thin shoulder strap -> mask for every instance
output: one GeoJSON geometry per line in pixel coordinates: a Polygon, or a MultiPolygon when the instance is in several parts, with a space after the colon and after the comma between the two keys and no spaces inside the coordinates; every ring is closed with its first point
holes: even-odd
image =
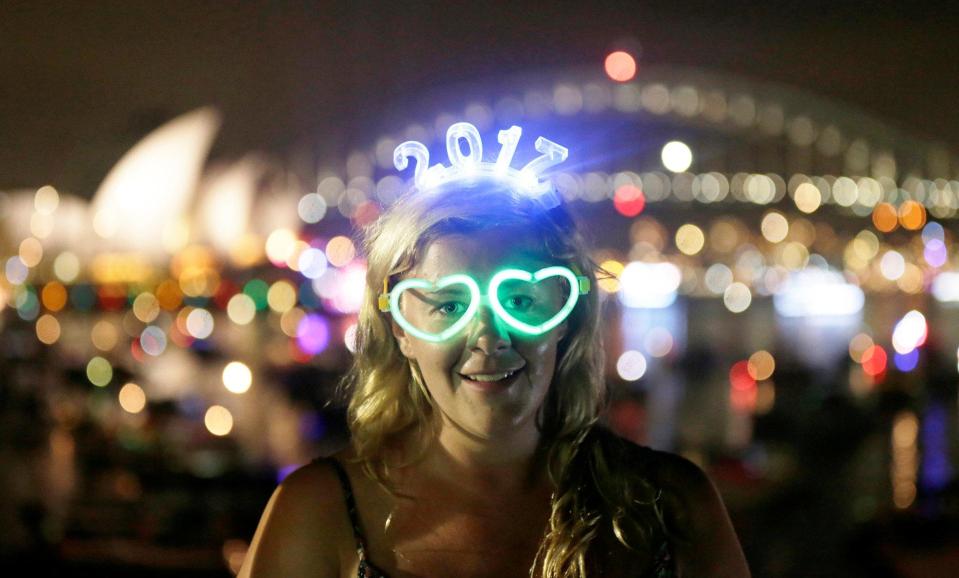
{"type": "Polygon", "coordinates": [[[364,549],[365,541],[360,524],[355,499],[349,478],[344,468],[336,459],[331,458],[326,461],[332,465],[338,477],[344,496],[345,503],[352,528],[359,549],[364,549]]]}

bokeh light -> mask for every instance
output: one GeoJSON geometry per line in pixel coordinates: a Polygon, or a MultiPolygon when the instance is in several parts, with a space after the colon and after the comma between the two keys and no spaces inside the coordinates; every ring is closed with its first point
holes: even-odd
{"type": "Polygon", "coordinates": [[[613,200],[614,208],[622,215],[628,217],[634,217],[640,214],[646,206],[646,200],[641,188],[631,184],[624,184],[616,189],[613,200]]]}
{"type": "Polygon", "coordinates": [[[60,311],[66,305],[68,298],[68,294],[64,285],[56,281],[51,281],[44,286],[41,292],[41,302],[46,309],[52,312],[60,311]]]}
{"type": "Polygon", "coordinates": [[[167,344],[167,337],[164,331],[159,327],[152,325],[143,329],[139,337],[139,343],[144,352],[155,357],[160,355],[166,350],[167,344]]]}
{"type": "Polygon", "coordinates": [[[329,343],[330,332],[328,323],[325,317],[315,313],[311,313],[303,317],[298,325],[296,340],[299,346],[302,351],[311,355],[315,355],[320,353],[325,350],[329,343]]]}
{"type": "Polygon", "coordinates": [[[91,331],[90,337],[93,344],[96,348],[102,351],[109,351],[115,348],[117,344],[119,336],[119,332],[116,326],[111,322],[107,320],[100,320],[94,326],[91,331]]]}
{"type": "Polygon", "coordinates": [[[244,363],[237,361],[232,361],[225,366],[222,372],[222,381],[226,389],[232,393],[241,394],[247,392],[252,384],[252,373],[249,367],[244,363]]]}
{"type": "Polygon", "coordinates": [[[616,367],[619,377],[625,381],[634,381],[638,380],[644,376],[647,370],[647,361],[645,357],[641,352],[633,350],[629,350],[622,353],[617,360],[616,367]]]}
{"type": "Polygon", "coordinates": [[[213,333],[214,327],[214,319],[211,313],[205,309],[201,308],[195,308],[187,314],[186,323],[186,329],[189,335],[198,339],[206,339],[213,333]]]}
{"type": "Polygon", "coordinates": [[[326,249],[326,256],[329,263],[335,267],[343,267],[349,263],[355,257],[355,247],[351,239],[341,235],[333,237],[327,244],[326,249]]]}
{"type": "Polygon", "coordinates": [[[145,408],[147,400],[144,390],[140,386],[132,382],[128,382],[120,390],[118,394],[118,400],[121,408],[130,413],[135,414],[139,413],[145,408]]]}
{"type": "Polygon", "coordinates": [[[48,314],[44,314],[37,319],[35,329],[38,340],[45,344],[50,345],[57,342],[61,335],[61,329],[59,321],[52,315],[48,314]]]}
{"type": "Polygon", "coordinates": [[[763,349],[752,354],[749,358],[747,364],[747,371],[752,378],[757,381],[763,381],[768,379],[772,376],[775,369],[775,360],[771,353],[763,349]]]}
{"type": "Polygon", "coordinates": [[[99,356],[95,356],[87,363],[86,370],[86,374],[89,381],[96,386],[103,387],[109,384],[113,376],[113,369],[109,361],[104,358],[99,356]]]}
{"type": "Polygon", "coordinates": [[[219,405],[214,405],[206,410],[204,417],[204,423],[208,431],[212,434],[218,436],[226,436],[233,430],[234,420],[232,414],[227,408],[219,405]]]}
{"type": "Polygon", "coordinates": [[[661,159],[664,167],[668,170],[675,173],[682,173],[689,169],[693,160],[693,155],[689,146],[682,142],[678,141],[672,141],[663,146],[661,153],[661,159]]]}
{"type": "Polygon", "coordinates": [[[630,54],[624,51],[615,51],[606,56],[604,66],[605,72],[610,79],[619,82],[627,82],[633,79],[636,74],[637,66],[635,58],[630,54]]]}
{"type": "Polygon", "coordinates": [[[692,256],[697,254],[703,249],[705,242],[705,236],[701,228],[693,224],[688,223],[680,226],[677,230],[675,237],[675,243],[678,249],[684,254],[692,256]]]}
{"type": "Polygon", "coordinates": [[[256,305],[253,299],[245,293],[238,293],[231,297],[227,305],[227,315],[232,322],[238,325],[247,325],[255,318],[256,310],[256,305]]]}

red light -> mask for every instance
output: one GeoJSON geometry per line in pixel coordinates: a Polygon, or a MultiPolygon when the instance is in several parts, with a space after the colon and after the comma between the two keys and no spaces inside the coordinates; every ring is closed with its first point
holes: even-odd
{"type": "Polygon", "coordinates": [[[756,381],[750,376],[749,372],[748,361],[742,360],[733,365],[729,374],[730,386],[730,404],[734,409],[742,411],[753,411],[756,407],[758,392],[756,381]]]}
{"type": "Polygon", "coordinates": [[[641,189],[631,184],[621,185],[615,192],[613,200],[615,209],[621,214],[627,217],[634,217],[640,214],[645,208],[645,196],[641,189]]]}
{"type": "Polygon", "coordinates": [[[886,369],[887,363],[887,354],[881,346],[877,345],[873,345],[864,352],[861,363],[862,363],[863,371],[868,375],[872,377],[876,377],[883,373],[886,369]]]}
{"type": "Polygon", "coordinates": [[[611,52],[606,58],[605,63],[605,72],[612,80],[620,82],[626,82],[634,78],[637,68],[636,62],[632,55],[623,51],[611,52]]]}

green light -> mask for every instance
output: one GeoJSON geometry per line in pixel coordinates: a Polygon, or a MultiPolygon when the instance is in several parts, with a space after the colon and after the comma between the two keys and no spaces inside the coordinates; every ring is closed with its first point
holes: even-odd
{"type": "Polygon", "coordinates": [[[540,335],[552,329],[564,321],[572,311],[579,297],[579,283],[575,274],[569,268],[558,266],[542,268],[533,274],[523,270],[515,269],[507,269],[499,272],[491,279],[488,291],[491,306],[496,314],[506,323],[518,331],[532,335],[540,335]],[[564,277],[569,283],[571,289],[565,303],[558,313],[548,320],[537,325],[532,325],[519,320],[505,310],[498,298],[498,288],[504,281],[512,279],[533,283],[538,283],[542,280],[557,276],[564,277]]]}
{"type": "Polygon", "coordinates": [[[448,340],[462,330],[475,316],[481,301],[486,300],[496,316],[517,332],[534,336],[544,334],[562,323],[571,313],[578,301],[579,295],[589,293],[589,283],[587,277],[577,276],[570,268],[559,266],[551,266],[539,270],[534,273],[519,269],[505,269],[498,272],[491,278],[485,299],[481,297],[478,283],[467,274],[455,274],[442,278],[435,284],[427,280],[418,278],[406,279],[395,286],[393,290],[380,296],[381,309],[390,311],[397,323],[407,332],[420,339],[434,343],[448,340]],[[456,322],[441,332],[429,332],[416,327],[403,316],[399,303],[402,293],[409,289],[420,289],[428,291],[437,291],[454,284],[464,284],[470,291],[470,301],[466,310],[456,322]],[[499,287],[506,281],[514,280],[534,284],[553,277],[561,277],[567,280],[570,290],[565,302],[559,311],[542,323],[534,324],[527,323],[510,314],[500,302],[498,294],[499,287]]]}
{"type": "Polygon", "coordinates": [[[440,279],[435,285],[429,281],[417,278],[407,279],[399,283],[392,291],[390,297],[390,310],[397,323],[405,330],[416,337],[426,341],[439,342],[447,340],[458,332],[469,323],[478,309],[480,302],[480,291],[477,282],[469,276],[464,274],[455,274],[440,279]],[[399,301],[402,293],[408,289],[424,289],[432,291],[437,291],[454,284],[463,284],[470,290],[470,303],[464,315],[452,325],[440,333],[430,333],[418,329],[406,320],[400,310],[399,301]]]}

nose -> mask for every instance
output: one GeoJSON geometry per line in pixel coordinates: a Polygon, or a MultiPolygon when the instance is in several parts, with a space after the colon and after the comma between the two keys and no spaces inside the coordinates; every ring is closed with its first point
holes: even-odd
{"type": "Polygon", "coordinates": [[[470,327],[468,344],[471,349],[480,351],[486,355],[491,355],[497,352],[509,349],[511,345],[511,340],[507,325],[495,315],[492,309],[487,303],[480,306],[470,327]]]}

